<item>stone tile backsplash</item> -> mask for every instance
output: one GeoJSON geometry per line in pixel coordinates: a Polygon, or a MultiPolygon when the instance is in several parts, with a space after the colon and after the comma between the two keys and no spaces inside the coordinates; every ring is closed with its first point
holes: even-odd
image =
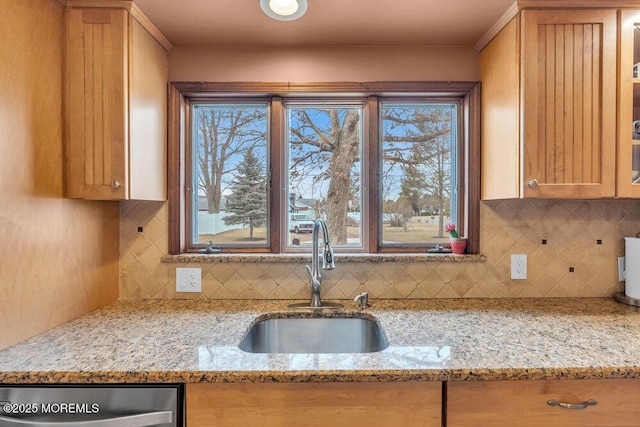
{"type": "MultiPolygon", "coordinates": [[[[640,229],[640,205],[637,201],[531,200],[504,200],[481,202],[481,253],[486,256],[486,262],[426,262],[340,263],[336,269],[325,273],[323,299],[351,298],[366,290],[372,298],[573,297],[594,297],[609,296],[623,289],[623,283],[617,280],[616,258],[624,254],[624,236],[636,236],[640,229]],[[528,254],[528,279],[515,281],[510,279],[510,254],[528,254]]],[[[167,253],[168,212],[166,203],[152,202],[122,202],[120,209],[120,294],[122,299],[163,299],[186,298],[229,299],[305,299],[309,297],[307,273],[302,263],[163,263],[160,258],[167,253]],[[175,293],[175,268],[192,266],[202,268],[202,294],[175,293]]]]}

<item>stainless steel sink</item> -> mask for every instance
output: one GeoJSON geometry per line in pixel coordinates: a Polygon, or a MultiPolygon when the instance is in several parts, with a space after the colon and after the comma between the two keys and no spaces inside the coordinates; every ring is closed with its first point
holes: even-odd
{"type": "Polygon", "coordinates": [[[338,318],[317,317],[313,318],[271,318],[259,321],[251,328],[238,347],[244,351],[254,353],[303,353],[307,354],[320,353],[367,353],[381,351],[388,347],[388,342],[383,331],[375,321],[363,318],[338,318]]]}

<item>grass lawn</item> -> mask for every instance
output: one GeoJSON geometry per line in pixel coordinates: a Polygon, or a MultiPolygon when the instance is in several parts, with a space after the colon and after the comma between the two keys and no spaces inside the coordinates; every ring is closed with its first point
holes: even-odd
{"type": "Polygon", "coordinates": [[[215,243],[253,243],[258,244],[266,242],[266,227],[261,227],[259,228],[254,228],[253,240],[250,236],[249,228],[231,230],[216,234],[205,234],[199,235],[199,243],[207,243],[211,240],[215,243]]]}
{"type": "MultiPolygon", "coordinates": [[[[409,243],[410,244],[428,242],[445,243],[449,241],[449,237],[447,233],[443,231],[443,237],[437,237],[438,227],[438,223],[432,223],[431,217],[413,217],[406,230],[402,227],[392,227],[387,224],[383,224],[383,240],[386,242],[409,243]]],[[[207,244],[210,240],[216,243],[253,243],[257,245],[264,244],[266,237],[266,229],[263,227],[254,229],[254,235],[253,240],[249,238],[249,228],[232,230],[217,234],[204,234],[199,236],[199,242],[207,244]]],[[[311,242],[311,233],[302,233],[298,234],[291,232],[289,234],[289,241],[291,241],[296,237],[300,239],[300,243],[302,244],[311,242]]],[[[348,227],[348,237],[355,239],[359,238],[360,231],[360,227],[348,227]]],[[[447,217],[445,224],[449,221],[447,217]]]]}
{"type": "Polygon", "coordinates": [[[387,224],[383,224],[383,241],[388,242],[413,243],[433,242],[440,243],[449,242],[449,234],[443,230],[443,237],[437,237],[438,233],[438,223],[431,223],[430,217],[413,217],[411,222],[407,224],[406,230],[402,227],[392,227],[387,224]]]}

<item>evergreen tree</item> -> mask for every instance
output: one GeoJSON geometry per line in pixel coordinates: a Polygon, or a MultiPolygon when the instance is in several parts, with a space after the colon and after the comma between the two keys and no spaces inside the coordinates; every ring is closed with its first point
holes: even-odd
{"type": "Polygon", "coordinates": [[[400,186],[400,197],[404,199],[409,204],[414,215],[419,215],[422,209],[421,202],[422,202],[423,190],[426,186],[425,180],[416,163],[408,163],[402,167],[403,171],[400,186]]]}
{"type": "Polygon", "coordinates": [[[230,186],[232,192],[227,198],[226,209],[227,215],[224,219],[225,225],[240,224],[248,224],[250,231],[250,239],[253,239],[254,227],[259,227],[266,224],[267,214],[267,202],[266,179],[265,174],[262,170],[259,160],[253,153],[253,149],[248,149],[242,162],[238,166],[237,174],[230,186]]]}
{"type": "Polygon", "coordinates": [[[219,213],[223,191],[228,189],[228,179],[236,170],[232,160],[250,148],[258,146],[266,147],[266,107],[254,106],[215,106],[203,105],[195,107],[197,134],[198,189],[206,195],[208,206],[208,213],[219,213]]]}

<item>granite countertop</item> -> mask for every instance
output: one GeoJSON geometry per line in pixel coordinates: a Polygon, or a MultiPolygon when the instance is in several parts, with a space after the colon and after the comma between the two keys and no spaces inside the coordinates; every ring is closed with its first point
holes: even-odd
{"type": "Polygon", "coordinates": [[[390,344],[384,351],[365,354],[250,354],[237,349],[239,342],[256,318],[269,314],[280,316],[313,314],[287,309],[288,301],[231,301],[160,300],[120,301],[11,347],[0,351],[0,383],[6,383],[258,382],[363,381],[416,381],[592,378],[640,378],[640,310],[605,298],[550,298],[545,299],[373,300],[371,307],[359,312],[350,300],[339,313],[376,318],[385,332],[390,344]]]}

